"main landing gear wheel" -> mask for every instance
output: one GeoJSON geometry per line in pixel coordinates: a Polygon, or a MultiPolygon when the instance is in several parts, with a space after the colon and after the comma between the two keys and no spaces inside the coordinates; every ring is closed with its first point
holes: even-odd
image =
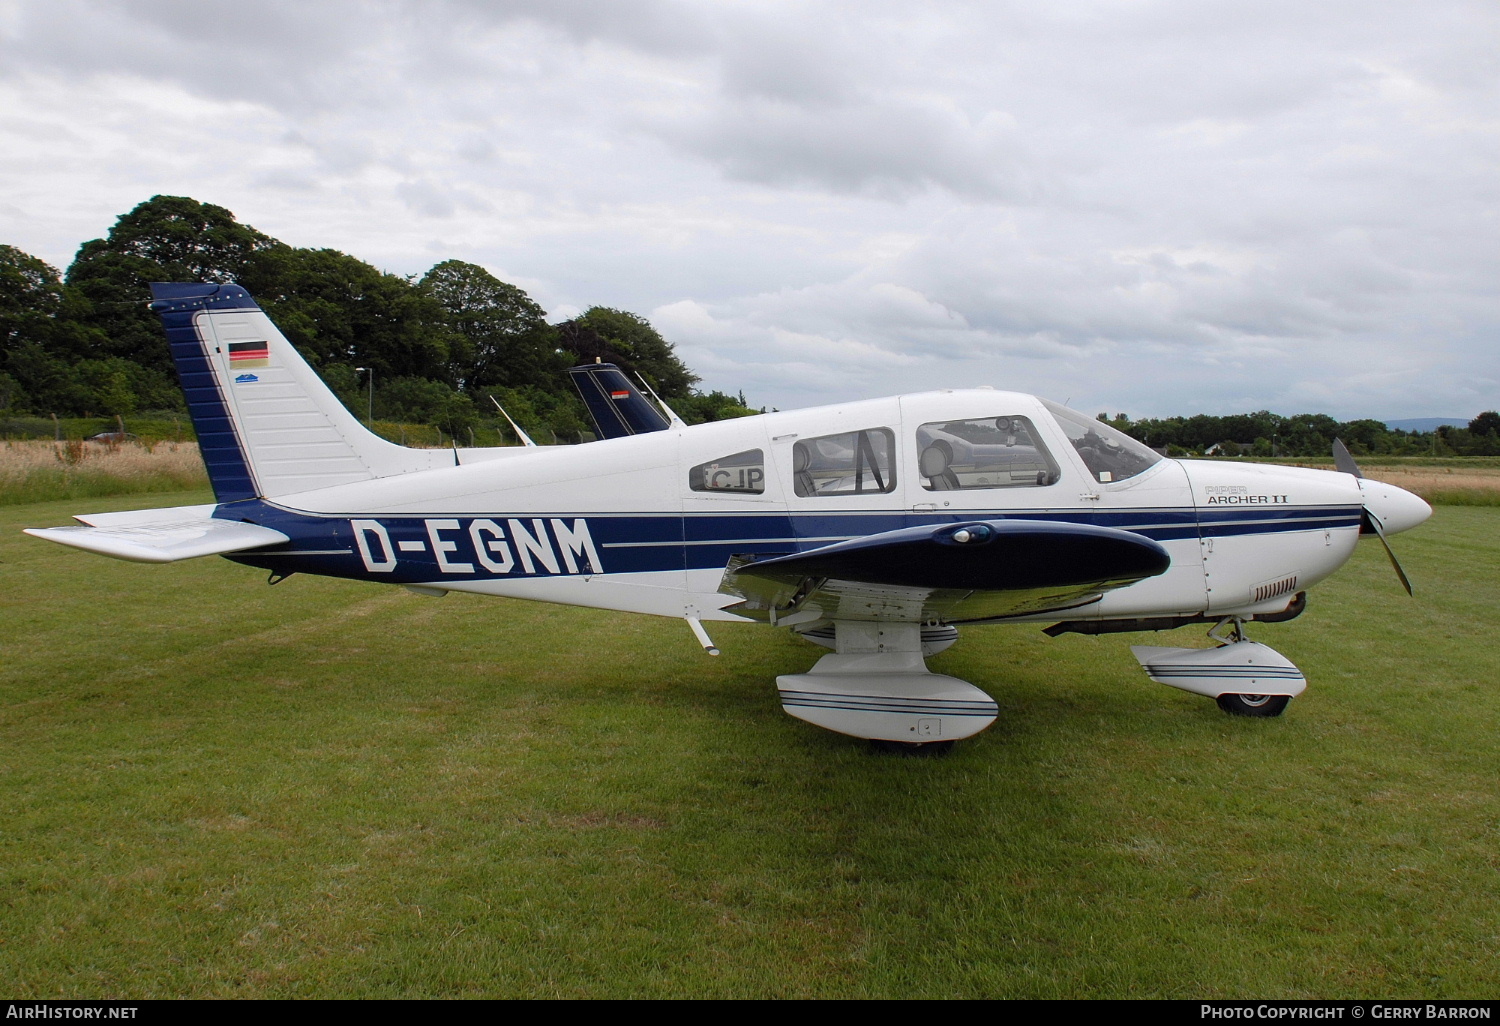
{"type": "Polygon", "coordinates": [[[1218,705],[1224,712],[1234,715],[1253,717],[1273,717],[1282,715],[1290,700],[1288,695],[1223,694],[1216,699],[1218,705]]]}
{"type": "Polygon", "coordinates": [[[927,742],[911,742],[876,739],[870,739],[870,747],[876,751],[912,756],[932,757],[945,755],[951,752],[956,742],[952,740],[927,742]]]}

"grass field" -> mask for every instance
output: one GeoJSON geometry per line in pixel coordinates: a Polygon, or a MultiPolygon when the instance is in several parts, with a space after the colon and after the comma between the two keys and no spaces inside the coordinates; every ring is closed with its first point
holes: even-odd
{"type": "Polygon", "coordinates": [[[56,500],[84,500],[118,495],[169,492],[209,485],[206,472],[196,443],[168,441],[139,443],[107,444],[79,441],[20,440],[0,442],[0,506],[56,500]]]}
{"type": "Polygon", "coordinates": [[[1500,509],[1452,506],[1394,541],[1418,592],[1409,600],[1374,544],[1312,595],[1307,616],[1251,632],[1300,663],[1311,686],[1277,721],[1226,718],[1211,702],[1149,682],[1126,645],[1191,643],[1192,633],[1047,639],[1034,628],[972,629],[932,667],[980,683],[1000,702],[1000,721],[944,759],[890,757],[784,716],[771,677],[806,669],[821,651],[754,624],[714,627],[722,658],[705,657],[681,622],[454,595],[439,601],[380,586],[298,577],[268,589],[260,572],[215,559],[149,568],[66,551],[17,533],[93,509],[209,501],[200,492],[0,508],[0,727],[0,973],[10,997],[161,996],[1492,997],[1500,986],[1500,649],[1493,641],[1500,601],[1500,509]]]}

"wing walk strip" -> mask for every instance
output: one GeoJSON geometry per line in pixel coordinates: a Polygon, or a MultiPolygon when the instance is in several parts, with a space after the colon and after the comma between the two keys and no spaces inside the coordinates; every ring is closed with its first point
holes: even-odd
{"type": "Polygon", "coordinates": [[[996,702],[969,702],[953,700],[904,698],[874,695],[837,695],[821,692],[785,690],[780,692],[782,705],[789,706],[925,715],[976,716],[994,717],[999,714],[996,702]]]}

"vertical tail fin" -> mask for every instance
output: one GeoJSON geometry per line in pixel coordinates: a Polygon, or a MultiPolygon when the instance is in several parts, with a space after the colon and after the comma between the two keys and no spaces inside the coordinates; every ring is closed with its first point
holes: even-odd
{"type": "Polygon", "coordinates": [[[602,439],[665,430],[670,426],[666,418],[642,396],[622,371],[615,364],[600,363],[575,366],[568,370],[602,439]]]}
{"type": "Polygon", "coordinates": [[[452,456],[394,445],[369,432],[345,407],[240,286],[193,283],[152,283],[153,310],[161,316],[211,482],[219,502],[277,496],[452,464],[452,456]]]}

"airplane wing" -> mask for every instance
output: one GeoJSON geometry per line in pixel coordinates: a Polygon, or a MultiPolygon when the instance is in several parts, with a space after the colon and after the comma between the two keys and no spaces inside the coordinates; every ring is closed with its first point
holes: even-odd
{"type": "Polygon", "coordinates": [[[778,556],[735,556],[727,568],[719,591],[743,599],[725,611],[775,623],[795,614],[825,616],[833,619],[968,622],[1071,608],[1094,602],[1106,592],[1165,572],[1171,561],[1164,547],[1142,535],[1098,526],[1027,520],[991,520],[910,528],[862,537],[802,552],[778,556]]]}
{"type": "Polygon", "coordinates": [[[288,542],[290,538],[281,532],[261,526],[211,517],[216,506],[207,505],[76,516],[83,526],[31,529],[24,530],[29,535],[98,554],[135,562],[162,563],[208,555],[219,555],[288,542]]]}

